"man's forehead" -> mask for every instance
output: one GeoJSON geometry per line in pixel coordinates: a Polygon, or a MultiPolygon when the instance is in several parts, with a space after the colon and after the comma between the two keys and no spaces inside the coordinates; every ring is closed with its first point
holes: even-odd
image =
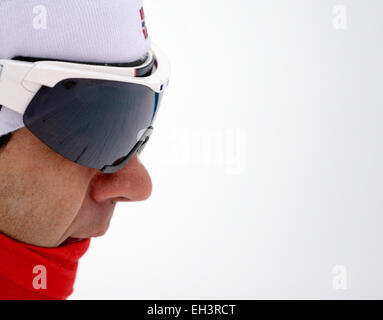
{"type": "Polygon", "coordinates": [[[0,20],[2,24],[0,31],[0,42],[8,45],[0,47],[0,58],[10,59],[16,56],[43,57],[63,60],[90,61],[105,63],[111,63],[136,61],[146,54],[150,46],[150,41],[147,35],[146,26],[143,27],[143,12],[141,0],[67,0],[63,1],[51,0],[20,0],[14,1],[0,0],[0,20]]]}

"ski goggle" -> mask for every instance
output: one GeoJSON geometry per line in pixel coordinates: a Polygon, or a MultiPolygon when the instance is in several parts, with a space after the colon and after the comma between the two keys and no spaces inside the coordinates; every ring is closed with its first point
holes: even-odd
{"type": "Polygon", "coordinates": [[[170,75],[170,68],[168,60],[158,47],[153,44],[145,60],[140,66],[102,65],[49,60],[36,61],[36,62],[0,59],[0,104],[23,115],[23,121],[26,127],[40,140],[50,148],[65,158],[81,165],[100,170],[105,173],[112,173],[121,169],[136,152],[141,153],[153,130],[153,124],[159,108],[163,92],[168,83],[170,75]]]}

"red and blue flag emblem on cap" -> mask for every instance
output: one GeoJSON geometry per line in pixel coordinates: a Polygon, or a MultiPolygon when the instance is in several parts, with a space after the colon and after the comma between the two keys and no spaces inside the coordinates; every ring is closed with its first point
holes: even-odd
{"type": "Polygon", "coordinates": [[[141,18],[142,28],[145,39],[149,38],[148,37],[148,33],[145,21],[145,15],[143,7],[140,10],[140,14],[141,18]]]}

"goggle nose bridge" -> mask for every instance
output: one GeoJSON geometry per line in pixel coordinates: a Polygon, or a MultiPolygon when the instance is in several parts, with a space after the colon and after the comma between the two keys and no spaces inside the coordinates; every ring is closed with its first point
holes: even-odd
{"type": "Polygon", "coordinates": [[[104,166],[101,170],[101,172],[106,173],[113,173],[118,171],[124,167],[125,165],[137,151],[138,155],[142,152],[148,141],[154,129],[151,125],[143,134],[129,154],[127,155],[122,159],[115,165],[108,165],[104,166]]]}

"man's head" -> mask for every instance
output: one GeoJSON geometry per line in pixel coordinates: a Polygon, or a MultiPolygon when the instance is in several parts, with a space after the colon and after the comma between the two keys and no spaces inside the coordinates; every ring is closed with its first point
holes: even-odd
{"type": "MultiPolygon", "coordinates": [[[[66,241],[103,235],[108,228],[116,203],[120,201],[143,201],[151,195],[152,187],[150,176],[135,153],[128,162],[112,164],[123,168],[113,173],[105,173],[90,166],[84,166],[72,161],[56,152],[41,140],[41,134],[50,139],[53,125],[48,123],[45,131],[39,135],[23,125],[21,99],[27,101],[36,84],[47,86],[43,79],[34,79],[34,86],[30,87],[32,81],[23,82],[25,75],[32,75],[27,70],[23,75],[19,82],[3,63],[3,73],[0,79],[0,104],[5,104],[1,99],[1,93],[8,98],[3,100],[7,104],[0,112],[0,135],[12,132],[10,139],[0,149],[0,232],[20,241],[43,247],[56,247],[66,241]],[[11,92],[23,91],[23,96],[11,92]],[[16,103],[12,104],[14,95],[16,103]]],[[[12,1],[0,0],[0,18],[2,25],[0,32],[0,42],[8,44],[0,48],[0,59],[9,59],[17,57],[42,57],[53,60],[82,62],[102,65],[142,61],[149,51],[150,47],[141,0],[118,0],[114,1],[98,0],[68,0],[64,1],[46,0],[43,5],[37,0],[12,1]]],[[[91,155],[106,152],[108,140],[117,141],[101,133],[105,140],[98,149],[86,150],[91,155]]],[[[107,97],[117,106],[122,99],[132,101],[131,96],[112,96],[113,90],[107,90],[107,97]]],[[[72,141],[78,144],[83,141],[89,141],[91,129],[82,139],[71,139],[67,147],[71,148],[72,141]]],[[[155,92],[155,100],[154,117],[159,99],[155,92]]],[[[57,133],[73,134],[60,128],[57,133]]],[[[55,140],[60,141],[58,147],[62,147],[62,136],[55,140]]],[[[38,109],[34,108],[32,115],[33,121],[38,109]]],[[[98,90],[94,95],[93,100],[100,93],[98,90]]],[[[143,110],[139,103],[136,110],[143,110]]],[[[93,99],[88,94],[85,100],[93,99]]],[[[38,120],[45,123],[46,117],[38,120]]],[[[111,75],[104,75],[103,81],[111,75]]],[[[124,110],[124,103],[118,110],[124,110]]],[[[78,102],[76,93],[73,100],[78,102]]],[[[153,120],[151,112],[148,120],[153,120]]],[[[67,103],[66,98],[59,101],[67,103]]],[[[78,105],[71,103],[72,108],[78,105]]],[[[47,116],[44,110],[42,117],[47,116]]],[[[75,72],[83,72],[79,68],[75,72]]]]}
{"type": "Polygon", "coordinates": [[[150,176],[136,154],[122,169],[114,173],[105,174],[97,170],[79,165],[64,158],[52,150],[40,141],[25,127],[13,132],[11,139],[0,150],[0,231],[17,240],[35,245],[47,247],[56,247],[69,238],[85,238],[102,235],[108,228],[113,212],[116,203],[120,201],[139,201],[147,199],[151,195],[152,187],[150,176]]]}

